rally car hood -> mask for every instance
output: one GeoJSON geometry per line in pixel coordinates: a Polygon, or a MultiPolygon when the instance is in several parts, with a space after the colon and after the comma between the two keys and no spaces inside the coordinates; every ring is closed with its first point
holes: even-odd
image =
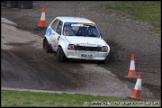
{"type": "Polygon", "coordinates": [[[75,36],[67,36],[65,37],[67,41],[71,44],[83,46],[95,46],[93,47],[98,46],[106,46],[107,45],[105,41],[101,38],[93,37],[89,37],[75,36]]]}

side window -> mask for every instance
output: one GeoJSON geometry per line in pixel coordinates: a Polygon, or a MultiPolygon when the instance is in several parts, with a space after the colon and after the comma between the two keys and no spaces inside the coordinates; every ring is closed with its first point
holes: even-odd
{"type": "Polygon", "coordinates": [[[61,35],[61,32],[63,23],[60,21],[57,27],[56,32],[61,35]]]}
{"type": "Polygon", "coordinates": [[[51,28],[55,31],[56,31],[56,28],[59,22],[59,20],[57,19],[51,24],[51,28]]]}

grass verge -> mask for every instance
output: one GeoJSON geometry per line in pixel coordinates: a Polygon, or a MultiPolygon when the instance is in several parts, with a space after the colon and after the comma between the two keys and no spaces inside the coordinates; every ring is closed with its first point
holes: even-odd
{"type": "Polygon", "coordinates": [[[114,0],[114,2],[99,6],[100,7],[96,7],[104,10],[112,9],[114,10],[118,10],[130,15],[129,17],[135,19],[148,22],[152,24],[153,28],[151,29],[155,32],[160,32],[161,30],[161,1],[121,1],[115,2],[114,0]]]}
{"type": "MultiPolygon", "coordinates": [[[[68,94],[62,93],[64,94],[50,93],[30,92],[26,91],[15,91],[1,90],[1,106],[3,107],[20,106],[40,106],[47,107],[52,106],[57,107],[64,106],[62,107],[71,106],[80,106],[78,107],[87,106],[102,106],[100,105],[107,106],[117,106],[124,105],[124,103],[124,101],[126,106],[133,105],[146,105],[143,103],[145,103],[144,101],[140,101],[128,99],[117,98],[109,97],[98,96],[86,95],[72,94],[68,94]],[[121,103],[122,101],[123,103],[121,103]]],[[[158,104],[157,102],[156,104],[158,104]]]]}

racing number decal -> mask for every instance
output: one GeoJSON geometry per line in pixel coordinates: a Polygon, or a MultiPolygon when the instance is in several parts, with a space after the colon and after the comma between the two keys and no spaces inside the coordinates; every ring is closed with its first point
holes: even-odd
{"type": "Polygon", "coordinates": [[[48,36],[49,36],[53,33],[52,32],[51,28],[48,28],[46,34],[48,36]]]}

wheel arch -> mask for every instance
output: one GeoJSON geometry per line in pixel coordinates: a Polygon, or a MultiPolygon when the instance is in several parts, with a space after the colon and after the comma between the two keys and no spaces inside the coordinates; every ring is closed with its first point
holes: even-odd
{"type": "Polygon", "coordinates": [[[61,47],[66,57],[67,57],[66,54],[65,45],[61,44],[58,44],[57,53],[60,46],[61,47]]]}

